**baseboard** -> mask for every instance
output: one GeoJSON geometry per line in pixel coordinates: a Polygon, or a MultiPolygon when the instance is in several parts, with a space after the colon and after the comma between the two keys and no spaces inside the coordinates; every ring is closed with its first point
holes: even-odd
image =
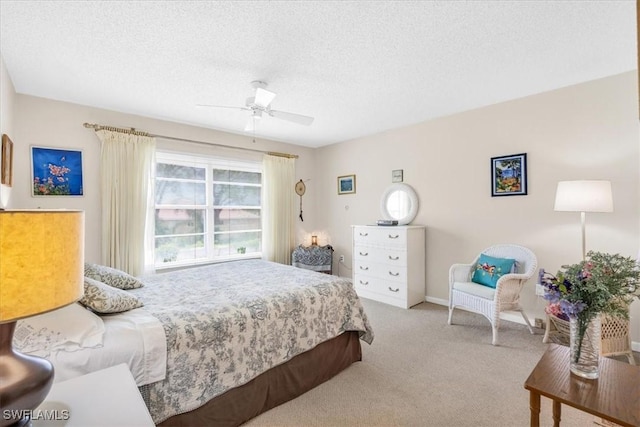
{"type": "MultiPolygon", "coordinates": [[[[517,312],[504,312],[500,314],[500,319],[517,323],[524,325],[526,324],[521,314],[517,312]]],[[[449,302],[447,300],[426,296],[425,301],[439,305],[448,306],[449,302]]],[[[640,352],[640,342],[632,341],[631,346],[633,351],[640,352]]],[[[464,309],[460,307],[456,309],[464,309]]]]}
{"type": "Polygon", "coordinates": [[[426,296],[425,299],[425,301],[439,305],[448,306],[448,300],[447,300],[426,296]]]}

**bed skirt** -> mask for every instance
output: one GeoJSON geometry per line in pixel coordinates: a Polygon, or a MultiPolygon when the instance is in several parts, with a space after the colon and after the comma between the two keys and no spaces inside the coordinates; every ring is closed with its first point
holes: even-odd
{"type": "Polygon", "coordinates": [[[225,426],[237,426],[276,406],[289,401],[333,377],[353,363],[362,359],[359,333],[354,331],[344,333],[335,338],[325,342],[306,352],[298,355],[289,361],[265,372],[242,386],[229,390],[195,410],[174,416],[157,425],[161,427],[225,426]]]}

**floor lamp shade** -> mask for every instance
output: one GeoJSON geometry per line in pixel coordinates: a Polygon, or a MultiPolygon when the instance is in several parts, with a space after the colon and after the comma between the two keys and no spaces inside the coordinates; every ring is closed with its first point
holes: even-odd
{"type": "Polygon", "coordinates": [[[613,212],[613,206],[611,186],[610,181],[596,180],[580,180],[576,181],[562,181],[558,183],[556,194],[554,210],[559,211],[588,212],[613,212]]]}
{"type": "Polygon", "coordinates": [[[611,185],[610,181],[598,180],[579,180],[575,181],[564,181],[558,182],[554,208],[555,211],[560,211],[581,212],[582,258],[586,259],[586,241],[585,222],[586,212],[613,212],[613,203],[611,185]]]}
{"type": "Polygon", "coordinates": [[[12,340],[17,320],[63,307],[80,299],[83,295],[84,281],[84,212],[65,210],[0,211],[0,400],[3,411],[0,417],[0,426],[28,424],[29,413],[45,399],[53,380],[53,367],[48,360],[19,353],[12,348],[12,340]]]}

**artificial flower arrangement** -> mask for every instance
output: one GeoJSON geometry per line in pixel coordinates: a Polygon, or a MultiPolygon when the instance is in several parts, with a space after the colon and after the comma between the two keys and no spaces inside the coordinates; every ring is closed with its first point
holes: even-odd
{"type": "Polygon", "coordinates": [[[636,261],[629,257],[624,257],[618,254],[611,254],[589,251],[586,260],[570,265],[563,265],[561,269],[555,276],[541,269],[539,279],[545,290],[545,298],[550,303],[546,309],[547,313],[566,320],[573,316],[585,317],[590,319],[600,313],[618,317],[628,318],[628,305],[635,295],[640,298],[640,269],[636,261]]]}
{"type": "Polygon", "coordinates": [[[573,265],[563,265],[561,270],[555,276],[540,269],[539,281],[545,288],[544,298],[550,302],[545,310],[549,314],[566,321],[572,318],[577,321],[577,344],[578,352],[576,358],[580,358],[580,350],[586,329],[590,321],[600,314],[606,314],[614,317],[625,318],[629,317],[628,307],[634,297],[640,298],[640,269],[638,263],[630,257],[624,257],[618,254],[611,254],[589,251],[585,260],[573,265]]]}

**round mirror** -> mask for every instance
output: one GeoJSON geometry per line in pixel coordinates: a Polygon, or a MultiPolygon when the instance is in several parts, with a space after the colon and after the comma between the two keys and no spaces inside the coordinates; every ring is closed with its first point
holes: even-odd
{"type": "Polygon", "coordinates": [[[417,195],[411,186],[403,183],[395,183],[386,189],[382,196],[380,204],[381,213],[384,219],[389,220],[397,220],[399,225],[405,225],[410,223],[414,220],[418,210],[418,200],[417,195]]]}

